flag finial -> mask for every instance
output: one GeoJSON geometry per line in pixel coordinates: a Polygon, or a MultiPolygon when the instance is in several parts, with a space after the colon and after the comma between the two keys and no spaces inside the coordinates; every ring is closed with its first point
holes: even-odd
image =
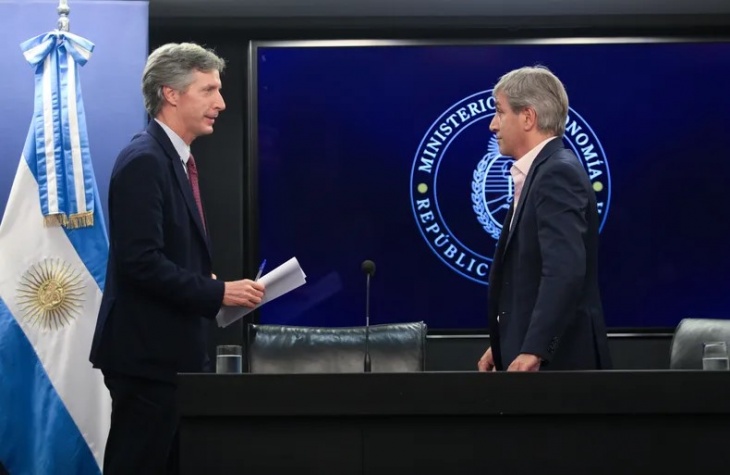
{"type": "Polygon", "coordinates": [[[70,12],[70,8],[68,5],[68,0],[59,0],[59,4],[57,10],[59,15],[58,24],[58,30],[65,32],[69,32],[70,22],[68,16],[70,12]]]}

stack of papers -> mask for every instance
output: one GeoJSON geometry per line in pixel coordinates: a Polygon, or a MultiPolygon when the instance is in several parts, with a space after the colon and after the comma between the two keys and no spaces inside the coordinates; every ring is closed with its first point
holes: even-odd
{"type": "Polygon", "coordinates": [[[254,310],[258,309],[266,303],[275,299],[297,288],[306,283],[306,276],[300,266],[297,259],[294,257],[265,275],[261,277],[258,281],[264,284],[266,288],[264,296],[261,303],[253,309],[244,307],[235,307],[223,306],[217,314],[216,319],[219,327],[225,327],[238,320],[254,310]]]}

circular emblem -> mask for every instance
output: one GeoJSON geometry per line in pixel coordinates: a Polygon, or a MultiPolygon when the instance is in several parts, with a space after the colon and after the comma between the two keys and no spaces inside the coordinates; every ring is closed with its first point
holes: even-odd
{"type": "MultiPolygon", "coordinates": [[[[495,113],[495,104],[491,89],[473,94],[454,104],[436,119],[424,136],[415,155],[411,172],[410,191],[412,209],[419,231],[436,257],[458,274],[477,283],[486,285],[493,255],[509,208],[514,198],[514,185],[510,171],[514,159],[500,154],[496,138],[488,128],[495,113]]],[[[572,107],[569,111],[563,141],[583,163],[596,194],[601,230],[607,218],[610,200],[610,174],[604,150],[589,124],[572,107]]]]}
{"type": "Polygon", "coordinates": [[[32,265],[21,277],[19,286],[17,290],[17,299],[22,315],[26,322],[34,326],[39,326],[49,329],[59,329],[69,323],[80,314],[80,310],[83,300],[83,283],[81,274],[62,259],[47,259],[32,265]]]}

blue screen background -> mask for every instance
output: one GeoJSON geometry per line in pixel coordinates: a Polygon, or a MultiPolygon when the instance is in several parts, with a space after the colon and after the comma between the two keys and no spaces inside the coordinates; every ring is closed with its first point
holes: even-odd
{"type": "MultiPolygon", "coordinates": [[[[646,43],[317,46],[259,46],[256,50],[256,111],[259,182],[260,251],[270,269],[296,255],[307,276],[307,285],[262,307],[261,322],[322,326],[363,325],[365,312],[365,277],[360,268],[362,260],[372,259],[378,267],[371,283],[371,324],[423,320],[434,330],[471,330],[486,328],[487,287],[454,271],[437,256],[419,231],[411,200],[412,170],[421,143],[434,121],[452,106],[472,94],[491,89],[502,74],[523,65],[547,65],[565,84],[572,109],[588,122],[604,150],[610,172],[610,202],[600,238],[600,281],[606,321],[610,328],[673,327],[682,317],[730,317],[730,253],[726,244],[730,221],[726,183],[730,174],[730,98],[725,87],[730,73],[730,43],[690,42],[646,43]]],[[[437,180],[438,202],[455,237],[476,252],[492,258],[494,241],[477,222],[472,206],[470,185],[476,165],[489,148],[489,118],[471,124],[450,146],[441,163],[437,180]]]]}

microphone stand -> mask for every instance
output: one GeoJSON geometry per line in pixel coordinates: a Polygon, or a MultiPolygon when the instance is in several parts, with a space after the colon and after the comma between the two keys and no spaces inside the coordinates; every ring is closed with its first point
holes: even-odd
{"type": "Polygon", "coordinates": [[[371,372],[371,361],[369,351],[369,317],[370,285],[370,272],[368,271],[366,279],[366,324],[365,345],[364,368],[364,372],[368,373],[371,372]]]}

